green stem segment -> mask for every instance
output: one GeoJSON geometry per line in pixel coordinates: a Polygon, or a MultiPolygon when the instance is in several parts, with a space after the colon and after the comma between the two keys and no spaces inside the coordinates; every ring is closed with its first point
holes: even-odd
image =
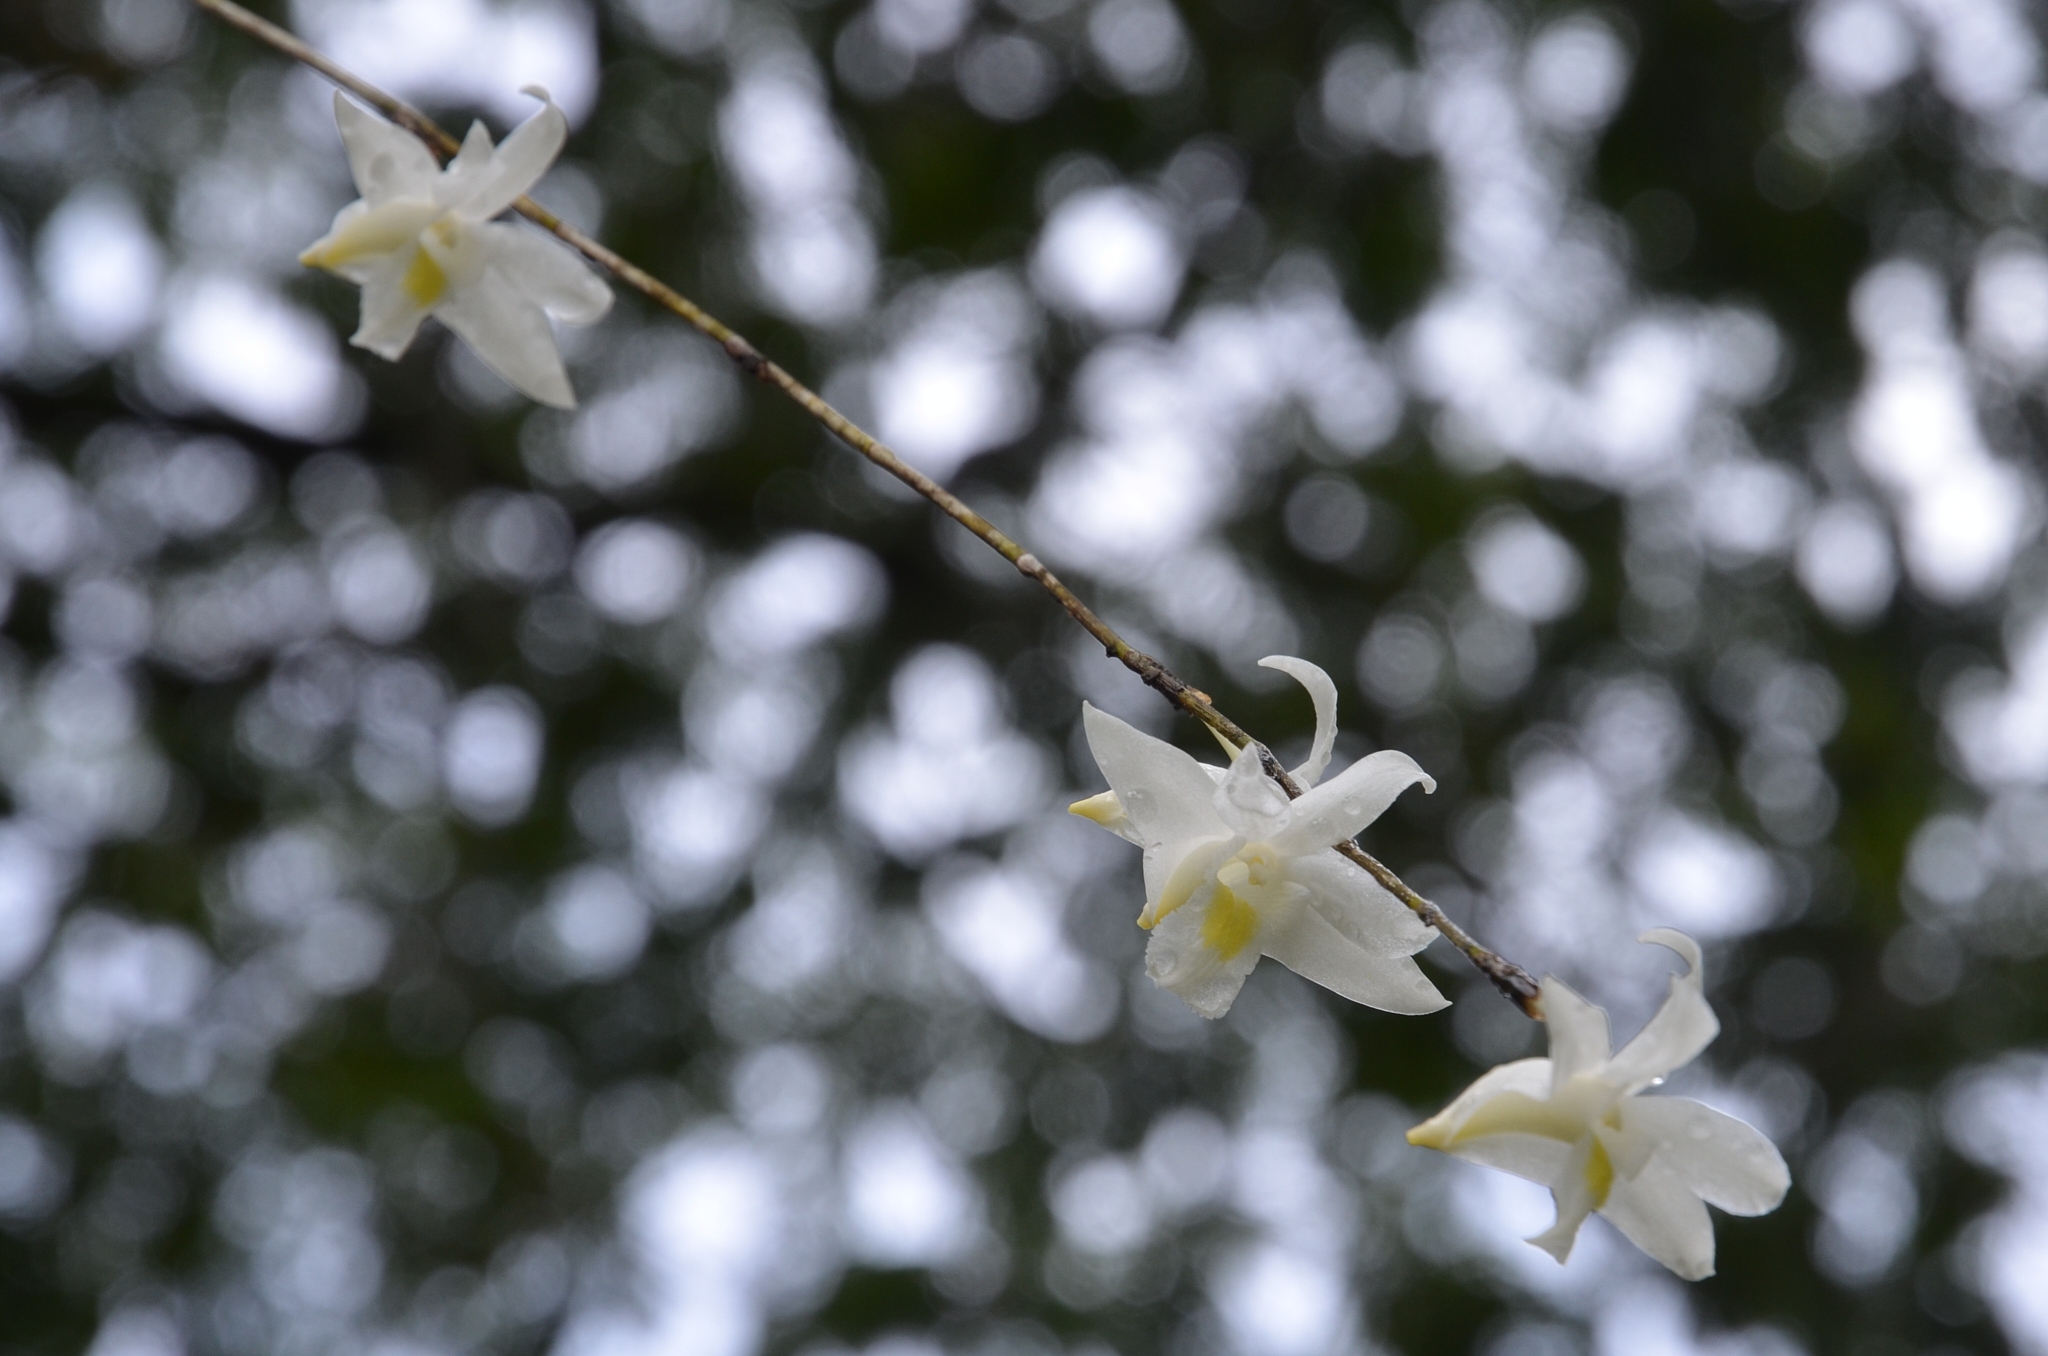
{"type": "MultiPolygon", "coordinates": [[[[763,354],[737,332],[664,283],[523,195],[512,207],[631,288],[653,300],[720,345],[741,369],[781,391],[839,439],[920,494],[1039,584],[1115,658],[1166,699],[1238,748],[1255,742],[1247,732],[1215,708],[1208,696],[1180,679],[1156,659],[1132,647],[1027,550],[938,483],[910,465],[763,354]]],[[[193,0],[194,4],[285,55],[316,70],[416,136],[445,159],[459,151],[459,141],[418,110],[347,71],[281,27],[228,0],[193,0]]],[[[1363,869],[1465,955],[1512,1002],[1533,1018],[1541,1019],[1537,982],[1526,971],[1483,946],[1353,841],[1345,841],[1334,849],[1363,869]]],[[[1262,744],[1258,750],[1263,767],[1293,799],[1304,791],[1262,744]]]]}

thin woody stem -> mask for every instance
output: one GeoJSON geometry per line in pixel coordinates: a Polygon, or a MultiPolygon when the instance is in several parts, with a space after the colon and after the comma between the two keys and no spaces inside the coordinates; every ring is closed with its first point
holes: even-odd
{"type": "MultiPolygon", "coordinates": [[[[1256,741],[1214,706],[1206,694],[1186,683],[1155,658],[1135,649],[1028,551],[936,481],[910,465],[763,354],[743,336],[658,279],[523,195],[512,208],[714,341],[747,373],[779,389],[836,437],[920,494],[1043,587],[1105,650],[1166,699],[1239,749],[1256,741]]],[[[228,0],[193,0],[193,4],[328,78],[416,136],[445,159],[460,150],[459,141],[418,110],[341,67],[286,30],[228,0]]],[[[1486,948],[1354,842],[1347,840],[1333,849],[1362,868],[1430,926],[1436,928],[1508,998],[1532,1018],[1541,1019],[1537,983],[1525,970],[1486,948]]],[[[1258,746],[1262,766],[1292,799],[1304,791],[1262,744],[1258,746]]]]}

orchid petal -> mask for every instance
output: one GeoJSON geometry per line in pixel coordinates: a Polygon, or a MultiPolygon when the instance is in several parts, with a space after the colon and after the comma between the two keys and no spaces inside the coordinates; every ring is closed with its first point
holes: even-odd
{"type": "Polygon", "coordinates": [[[611,289],[568,248],[525,227],[508,223],[487,223],[478,228],[482,232],[494,263],[526,296],[556,318],[571,324],[590,324],[602,317],[613,302],[611,289]]]}
{"type": "Polygon", "coordinates": [[[1546,1096],[1551,1085],[1551,1064],[1547,1058],[1532,1057],[1497,1066],[1472,1083],[1441,1111],[1407,1132],[1407,1141],[1418,1146],[1456,1152],[1451,1146],[1452,1140],[1476,1110],[1495,1097],[1509,1092],[1539,1099],[1546,1096]]]}
{"type": "Polygon", "coordinates": [[[1220,956],[1203,942],[1207,899],[1199,898],[1160,922],[1153,930],[1146,956],[1146,971],[1156,984],[1175,993],[1202,1017],[1215,1020],[1226,1013],[1262,953],[1257,945],[1247,945],[1229,957],[1220,956]]]}
{"type": "Polygon", "coordinates": [[[1506,1172],[1521,1178],[1547,1186],[1566,1172],[1574,1156],[1574,1145],[1554,1138],[1515,1132],[1508,1132],[1460,1141],[1447,1151],[1453,1156],[1478,1165],[1506,1172]]]}
{"type": "Polygon", "coordinates": [[[1298,974],[1350,1000],[1383,1011],[1412,1015],[1437,1011],[1449,1004],[1411,958],[1381,958],[1348,941],[1314,908],[1304,908],[1261,942],[1264,952],[1298,974]]]}
{"type": "Polygon", "coordinates": [[[1574,1076],[1595,1071],[1605,1064],[1611,1052],[1607,1012],[1588,1001],[1553,976],[1546,976],[1541,983],[1541,1000],[1543,1016],[1549,1032],[1549,1048],[1554,1067],[1553,1094],[1574,1076]]]}
{"type": "Polygon", "coordinates": [[[361,268],[362,301],[359,325],[349,342],[393,362],[403,355],[429,312],[414,299],[402,284],[416,251],[408,250],[378,257],[361,268]]]}
{"type": "Polygon", "coordinates": [[[1276,838],[1288,821],[1290,804],[1285,792],[1265,773],[1257,744],[1253,744],[1240,751],[1213,793],[1212,804],[1216,815],[1233,830],[1251,840],[1258,841],[1276,838]]]}
{"type": "Polygon", "coordinates": [[[352,278],[349,268],[370,263],[396,251],[413,248],[420,232],[438,215],[438,209],[426,198],[407,198],[388,201],[374,208],[361,199],[338,211],[328,233],[301,252],[299,262],[305,265],[324,268],[352,278]]]}
{"type": "Polygon", "coordinates": [[[1315,731],[1309,757],[1292,772],[1294,777],[1305,786],[1314,786],[1329,764],[1337,731],[1336,716],[1337,688],[1327,673],[1317,665],[1296,657],[1274,655],[1259,660],[1260,666],[1286,673],[1296,679],[1310,694],[1315,714],[1315,731]]]}
{"type": "Polygon", "coordinates": [[[491,176],[491,165],[496,153],[489,131],[480,120],[473,122],[456,155],[447,165],[435,185],[435,200],[445,210],[462,210],[474,219],[481,220],[491,215],[473,211],[469,205],[491,176]]]}
{"type": "Polygon", "coordinates": [[[1320,784],[1294,802],[1289,826],[1271,840],[1281,852],[1296,856],[1352,838],[1382,814],[1407,787],[1419,782],[1432,792],[1436,783],[1407,754],[1385,749],[1360,759],[1332,780],[1320,784]]]}
{"type": "Polygon", "coordinates": [[[1698,1280],[1714,1274],[1715,1243],[1711,1220],[1704,1204],[1680,1178],[1666,1169],[1660,1159],[1656,1159],[1634,1180],[1616,1179],[1600,1211],[1636,1246],[1685,1280],[1698,1280]]]}
{"type": "Polygon", "coordinates": [[[1430,944],[1438,934],[1361,868],[1335,852],[1326,850],[1287,859],[1289,880],[1306,888],[1310,904],[1346,939],[1376,957],[1410,956],[1430,944]]]}
{"type": "Polygon", "coordinates": [[[1778,1207],[1789,1187],[1789,1172],[1781,1155],[1768,1138],[1749,1124],[1687,1098],[1658,1096],[1629,1099],[1623,1103],[1624,1126],[1629,1133],[1641,1133],[1658,1144],[1657,1162],[1694,1194],[1729,1213],[1748,1216],[1764,1214],[1778,1207]]]}
{"type": "Polygon", "coordinates": [[[1114,791],[1106,791],[1074,802],[1069,806],[1069,813],[1087,819],[1128,842],[1143,848],[1144,844],[1114,791]]]}
{"type": "Polygon", "coordinates": [[[1142,733],[1123,721],[1084,702],[1083,723],[1090,750],[1143,841],[1149,844],[1188,842],[1220,836],[1226,832],[1211,803],[1216,785],[1192,757],[1172,745],[1142,733]]]}
{"type": "Polygon", "coordinates": [[[1632,1092],[1646,1086],[1692,1060],[1714,1039],[1719,1029],[1718,1021],[1704,996],[1700,948],[1688,936],[1671,929],[1653,929],[1638,940],[1663,945],[1678,953],[1689,964],[1687,974],[1671,976],[1666,1001],[1637,1035],[1612,1058],[1602,1076],[1632,1092]]]}
{"type": "Polygon", "coordinates": [[[354,180],[363,201],[373,208],[399,198],[430,198],[441,167],[419,138],[353,103],[337,90],[334,96],[335,116],[354,180]]]}
{"type": "Polygon", "coordinates": [[[1217,839],[1189,846],[1178,844],[1153,845],[1146,850],[1144,861],[1148,904],[1138,919],[1138,926],[1149,929],[1190,901],[1205,887],[1213,883],[1218,868],[1239,843],[1237,839],[1217,839]]]}
{"type": "Polygon", "coordinates": [[[1590,1135],[1578,1145],[1566,1161],[1564,1169],[1550,1184],[1557,1217],[1550,1228],[1525,1240],[1549,1253],[1560,1264],[1567,1262],[1580,1227],[1600,1202],[1595,1199],[1592,1156],[1596,1153],[1605,1154],[1590,1135]]]}
{"type": "Polygon", "coordinates": [[[486,365],[532,399],[559,408],[575,408],[575,399],[545,315],[498,274],[496,268],[489,268],[477,285],[452,290],[433,308],[433,314],[463,339],[486,365]]]}
{"type": "Polygon", "coordinates": [[[521,196],[527,193],[543,176],[566,142],[568,131],[566,116],[551,100],[544,100],[542,108],[512,131],[491,157],[485,170],[468,189],[464,199],[457,204],[466,216],[480,220],[492,218],[505,211],[521,196]]]}

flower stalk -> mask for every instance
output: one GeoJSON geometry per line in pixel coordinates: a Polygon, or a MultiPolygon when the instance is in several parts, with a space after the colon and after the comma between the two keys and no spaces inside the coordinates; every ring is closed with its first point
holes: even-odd
{"type": "MultiPolygon", "coordinates": [[[[1300,799],[1305,790],[1264,745],[1216,708],[1208,696],[1178,677],[1157,659],[1130,645],[1034,555],[933,479],[913,467],[758,350],[747,339],[671,287],[522,194],[511,208],[718,344],[741,370],[781,391],[835,437],[922,496],[1037,583],[1114,658],[1171,703],[1239,750],[1255,745],[1259,765],[1290,799],[1300,799]]],[[[459,151],[462,143],[420,111],[342,67],[283,28],[229,0],[191,0],[198,7],[288,57],[315,70],[421,140],[444,163],[459,151]]],[[[1526,970],[1481,944],[1354,841],[1335,843],[1334,850],[1367,873],[1427,925],[1441,933],[1507,998],[1531,1018],[1542,1019],[1539,984],[1526,970]]]]}

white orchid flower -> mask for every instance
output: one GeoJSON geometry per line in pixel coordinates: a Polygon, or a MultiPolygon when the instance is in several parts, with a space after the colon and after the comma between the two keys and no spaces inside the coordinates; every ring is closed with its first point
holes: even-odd
{"type": "Polygon", "coordinates": [[[1558,1212],[1553,1227],[1528,1240],[1564,1263],[1586,1215],[1597,1210],[1643,1251],[1686,1280],[1713,1275],[1715,1244],[1707,1202],[1738,1216],[1766,1214],[1780,1203],[1789,1186],[1788,1168],[1769,1138],[1745,1123],[1688,1098],[1637,1096],[1698,1055],[1718,1033],[1717,1021],[1702,991],[1701,952],[1694,940],[1672,929],[1655,929],[1639,940],[1669,947],[1687,961],[1688,973],[1671,978],[1668,998],[1654,1017],[1619,1053],[1611,1054],[1607,1014],[1552,976],[1540,985],[1552,1056],[1511,1062],[1486,1073],[1440,1113],[1407,1133],[1409,1141],[1547,1185],[1558,1212]]]}
{"type": "Polygon", "coordinates": [[[1435,784],[1407,755],[1388,750],[1367,756],[1327,783],[1316,785],[1329,760],[1335,733],[1335,686],[1321,669],[1297,658],[1271,657],[1260,663],[1290,673],[1309,689],[1317,711],[1317,730],[1309,759],[1294,775],[1314,788],[1293,802],[1262,771],[1255,747],[1238,753],[1228,769],[1206,765],[1084,702],[1084,725],[1091,749],[1112,790],[1070,808],[1142,848],[1147,901],[1138,924],[1152,931],[1146,962],[1149,975],[1207,1018],[1223,1016],[1261,955],[1271,956],[1297,973],[1361,1004],[1393,1012],[1424,1014],[1447,1004],[1411,958],[1437,935],[1364,872],[1329,849],[1371,824],[1410,784],[1435,784]]]}
{"type": "Polygon", "coordinates": [[[567,140],[567,118],[539,87],[527,88],[544,106],[496,148],[481,121],[473,124],[457,155],[443,170],[419,139],[335,94],[335,115],[361,198],[340,210],[328,234],[301,253],[300,263],[329,270],[363,287],[361,322],[351,342],[391,361],[402,355],[428,314],[449,327],[492,369],[532,399],[567,409],[576,403],[546,317],[587,325],[602,316],[612,301],[610,289],[565,247],[521,226],[494,220],[540,179],[567,140]]]}

